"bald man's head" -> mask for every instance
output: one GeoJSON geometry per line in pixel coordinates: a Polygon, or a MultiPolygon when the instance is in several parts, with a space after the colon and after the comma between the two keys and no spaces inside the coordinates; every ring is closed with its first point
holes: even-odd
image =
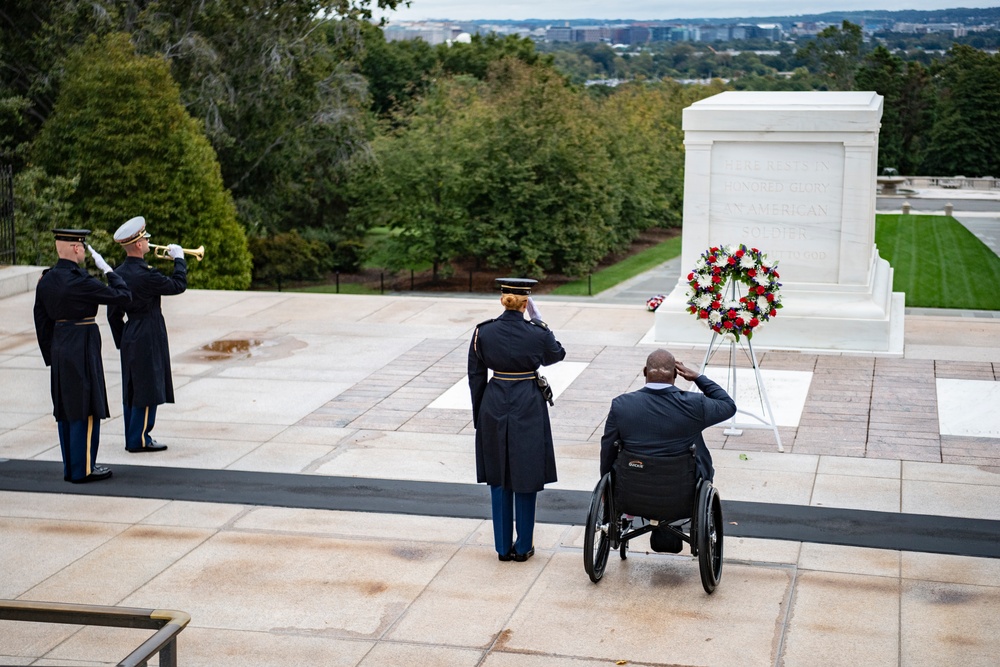
{"type": "Polygon", "coordinates": [[[674,382],[676,374],[676,361],[674,355],[665,349],[657,349],[648,356],[643,371],[647,383],[664,383],[671,384],[674,382]]]}

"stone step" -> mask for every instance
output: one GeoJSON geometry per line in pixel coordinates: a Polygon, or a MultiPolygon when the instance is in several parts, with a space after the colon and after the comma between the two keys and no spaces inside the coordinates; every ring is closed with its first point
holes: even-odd
{"type": "Polygon", "coordinates": [[[0,299],[15,295],[33,291],[45,267],[29,266],[22,266],[0,266],[0,299]]]}

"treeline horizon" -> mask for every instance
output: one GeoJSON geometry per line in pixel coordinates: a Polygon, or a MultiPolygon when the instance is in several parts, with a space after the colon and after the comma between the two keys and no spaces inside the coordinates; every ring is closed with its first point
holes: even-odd
{"type": "MultiPolygon", "coordinates": [[[[109,234],[128,217],[144,215],[157,241],[206,246],[206,260],[191,267],[191,286],[225,288],[313,279],[366,266],[392,270],[429,270],[444,278],[461,265],[510,270],[532,277],[585,275],[610,254],[622,251],[644,230],[680,226],[683,201],[683,107],[725,90],[875,90],[886,97],[879,166],[973,176],[997,173],[1000,102],[1000,59],[962,44],[931,64],[904,61],[883,47],[869,48],[855,24],[832,26],[792,54],[803,63],[787,80],[766,64],[721,55],[713,65],[745,69],[729,84],[686,85],[645,75],[615,89],[578,84],[566,58],[518,37],[474,36],[470,43],[432,46],[421,41],[389,42],[369,19],[372,9],[395,6],[396,0],[262,0],[261,11],[251,15],[235,0],[193,6],[180,0],[132,0],[101,13],[87,0],[15,0],[0,21],[0,161],[14,164],[19,259],[27,264],[53,261],[48,228],[66,226],[95,228],[94,247],[112,259],[119,252],[109,234]]],[[[628,67],[661,66],[652,53],[647,64],[635,58],[628,67]]]]}

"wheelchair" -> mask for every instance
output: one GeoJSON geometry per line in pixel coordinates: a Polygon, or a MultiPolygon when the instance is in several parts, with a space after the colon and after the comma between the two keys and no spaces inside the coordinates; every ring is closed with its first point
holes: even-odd
{"type": "Polygon", "coordinates": [[[702,585],[707,594],[713,593],[722,576],[724,526],[720,494],[710,481],[700,479],[696,471],[693,444],[689,452],[669,457],[655,457],[636,454],[620,447],[612,472],[605,474],[595,487],[585,525],[584,550],[584,567],[591,580],[597,584],[603,576],[610,551],[617,550],[622,560],[626,559],[630,540],[649,532],[658,526],[690,545],[691,555],[698,558],[702,585]],[[646,525],[632,529],[633,519],[626,515],[647,520],[646,525]]]}

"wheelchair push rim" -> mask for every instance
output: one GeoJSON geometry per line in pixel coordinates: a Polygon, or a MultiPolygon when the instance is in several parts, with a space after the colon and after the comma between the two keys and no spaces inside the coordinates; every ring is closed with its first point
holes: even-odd
{"type": "Polygon", "coordinates": [[[585,525],[584,544],[584,567],[592,582],[597,583],[603,577],[611,546],[611,537],[613,511],[611,495],[610,475],[606,474],[598,483],[593,494],[585,525]]]}
{"type": "Polygon", "coordinates": [[[723,560],[723,545],[724,531],[720,496],[714,486],[707,482],[702,485],[699,495],[696,527],[699,568],[703,587],[708,594],[712,594],[721,579],[723,560]]]}

